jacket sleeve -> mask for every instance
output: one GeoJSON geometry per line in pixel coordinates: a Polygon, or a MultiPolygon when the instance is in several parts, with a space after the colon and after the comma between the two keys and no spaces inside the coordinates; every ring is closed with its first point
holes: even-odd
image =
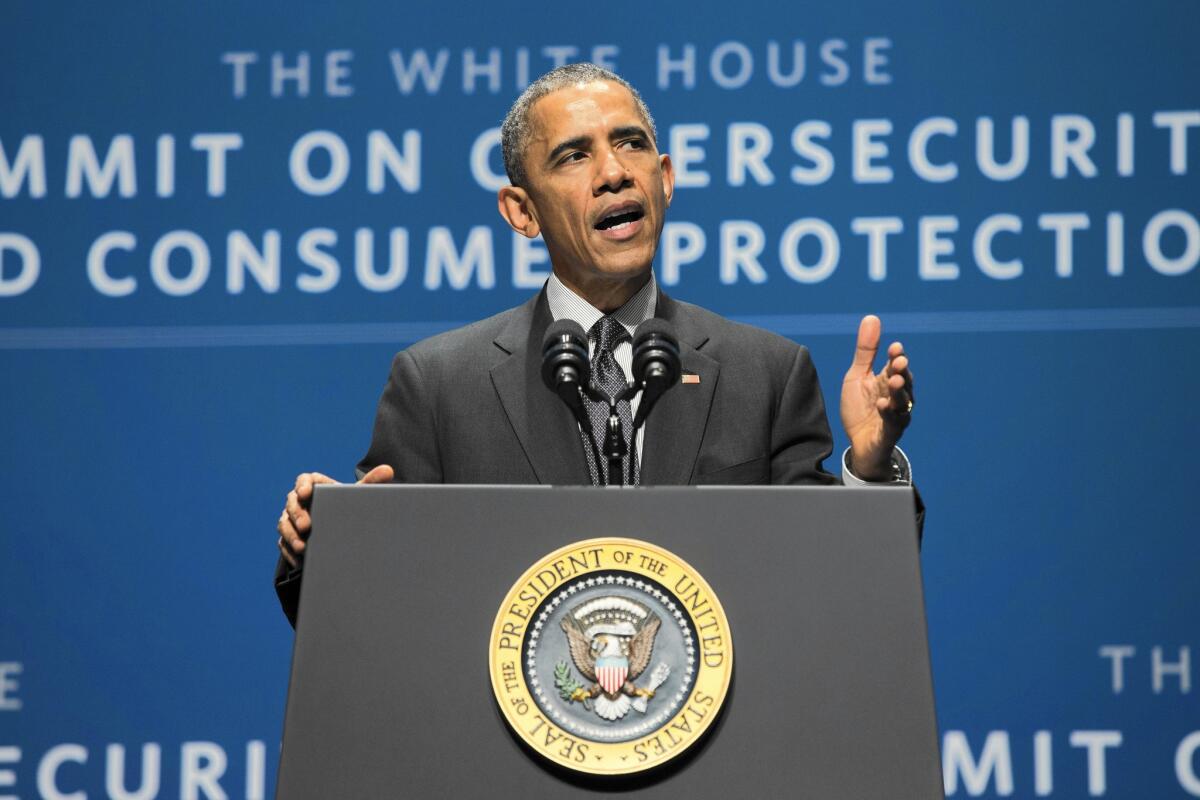
{"type": "Polygon", "coordinates": [[[773,414],[770,445],[771,449],[770,478],[772,484],[795,485],[833,485],[839,483],[839,479],[824,469],[823,462],[832,453],[833,443],[818,378],[807,348],[800,345],[797,349],[773,414]]]}
{"type": "MultiPolygon", "coordinates": [[[[378,405],[370,447],[356,469],[358,478],[377,465],[390,464],[395,471],[395,481],[399,483],[442,483],[443,475],[437,439],[437,418],[433,383],[427,380],[416,357],[408,349],[395,355],[389,377],[378,405]]],[[[280,556],[275,569],[274,586],[285,616],[294,628],[297,620],[304,567],[293,569],[280,556]]]]}
{"type": "MultiPolygon", "coordinates": [[[[842,483],[840,478],[824,470],[823,461],[832,454],[833,441],[816,371],[807,348],[799,346],[776,410],[772,431],[771,483],[776,484],[788,484],[833,485],[842,483]]],[[[925,515],[925,507],[919,492],[913,487],[914,513],[918,542],[922,540],[925,515]]]]}
{"type": "Polygon", "coordinates": [[[444,477],[437,439],[438,421],[438,406],[435,395],[436,381],[429,378],[410,349],[397,354],[393,360],[391,372],[378,406],[369,450],[357,466],[359,477],[380,464],[390,464],[395,471],[395,483],[443,483],[444,477]]]}

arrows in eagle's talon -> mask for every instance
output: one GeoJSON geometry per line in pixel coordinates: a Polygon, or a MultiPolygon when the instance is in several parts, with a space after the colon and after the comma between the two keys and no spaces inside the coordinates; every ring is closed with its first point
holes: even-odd
{"type": "Polygon", "coordinates": [[[659,662],[651,674],[648,684],[645,688],[638,688],[635,693],[637,697],[633,700],[633,709],[645,714],[648,706],[648,699],[654,696],[655,690],[665,682],[670,674],[670,669],[666,663],[659,662]]]}

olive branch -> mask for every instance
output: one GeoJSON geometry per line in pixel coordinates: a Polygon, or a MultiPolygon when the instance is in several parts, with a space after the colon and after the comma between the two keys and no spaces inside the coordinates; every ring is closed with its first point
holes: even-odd
{"type": "MultiPolygon", "coordinates": [[[[568,702],[572,702],[575,691],[581,689],[587,689],[584,685],[577,682],[571,674],[570,667],[566,661],[558,661],[554,670],[554,678],[555,686],[559,691],[560,697],[568,702]]],[[[590,699],[583,699],[582,703],[585,709],[591,710],[590,699]]]]}

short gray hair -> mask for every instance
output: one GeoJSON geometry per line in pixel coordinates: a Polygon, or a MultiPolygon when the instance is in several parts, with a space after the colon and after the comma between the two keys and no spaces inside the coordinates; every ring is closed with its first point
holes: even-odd
{"type": "Polygon", "coordinates": [[[501,127],[501,143],[505,169],[510,182],[515,186],[524,186],[528,177],[523,162],[531,133],[530,112],[536,101],[560,89],[596,81],[609,81],[623,86],[631,93],[638,111],[649,128],[649,134],[657,144],[657,134],[653,118],[641,96],[631,84],[611,71],[587,62],[561,66],[543,75],[527,87],[510,108],[501,127]]]}

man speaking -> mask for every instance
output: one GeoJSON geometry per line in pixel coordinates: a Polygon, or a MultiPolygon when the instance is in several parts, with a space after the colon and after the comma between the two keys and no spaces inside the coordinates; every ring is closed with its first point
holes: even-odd
{"type": "MultiPolygon", "coordinates": [[[[360,482],[511,484],[832,484],[838,480],[821,466],[833,445],[818,381],[807,350],[783,337],[730,321],[698,307],[669,298],[658,289],[651,269],[675,183],[670,155],[658,151],[654,121],[637,91],[617,75],[588,63],[556,68],[530,85],[510,108],[502,127],[503,156],[510,184],[498,192],[499,211],[510,226],[525,237],[543,236],[554,272],[540,293],[518,308],[424,341],[396,355],[379,405],[370,449],[358,466],[360,482]],[[578,416],[542,383],[542,345],[547,329],[558,320],[572,320],[586,330],[592,382],[611,396],[632,376],[632,334],[651,317],[666,321],[679,342],[681,378],[658,402],[644,427],[635,432],[630,422],[641,398],[636,395],[578,416]],[[591,446],[610,414],[621,420],[621,482],[591,446]]],[[[881,336],[879,319],[869,315],[860,324],[854,360],[843,381],[839,411],[851,445],[843,456],[842,479],[848,483],[908,483],[909,467],[896,445],[912,416],[912,376],[901,343],[891,343],[882,372],[872,371],[881,336]]],[[[313,485],[336,481],[318,472],[298,475],[278,522],[280,560],[274,582],[286,615],[295,623],[313,485]]]]}

